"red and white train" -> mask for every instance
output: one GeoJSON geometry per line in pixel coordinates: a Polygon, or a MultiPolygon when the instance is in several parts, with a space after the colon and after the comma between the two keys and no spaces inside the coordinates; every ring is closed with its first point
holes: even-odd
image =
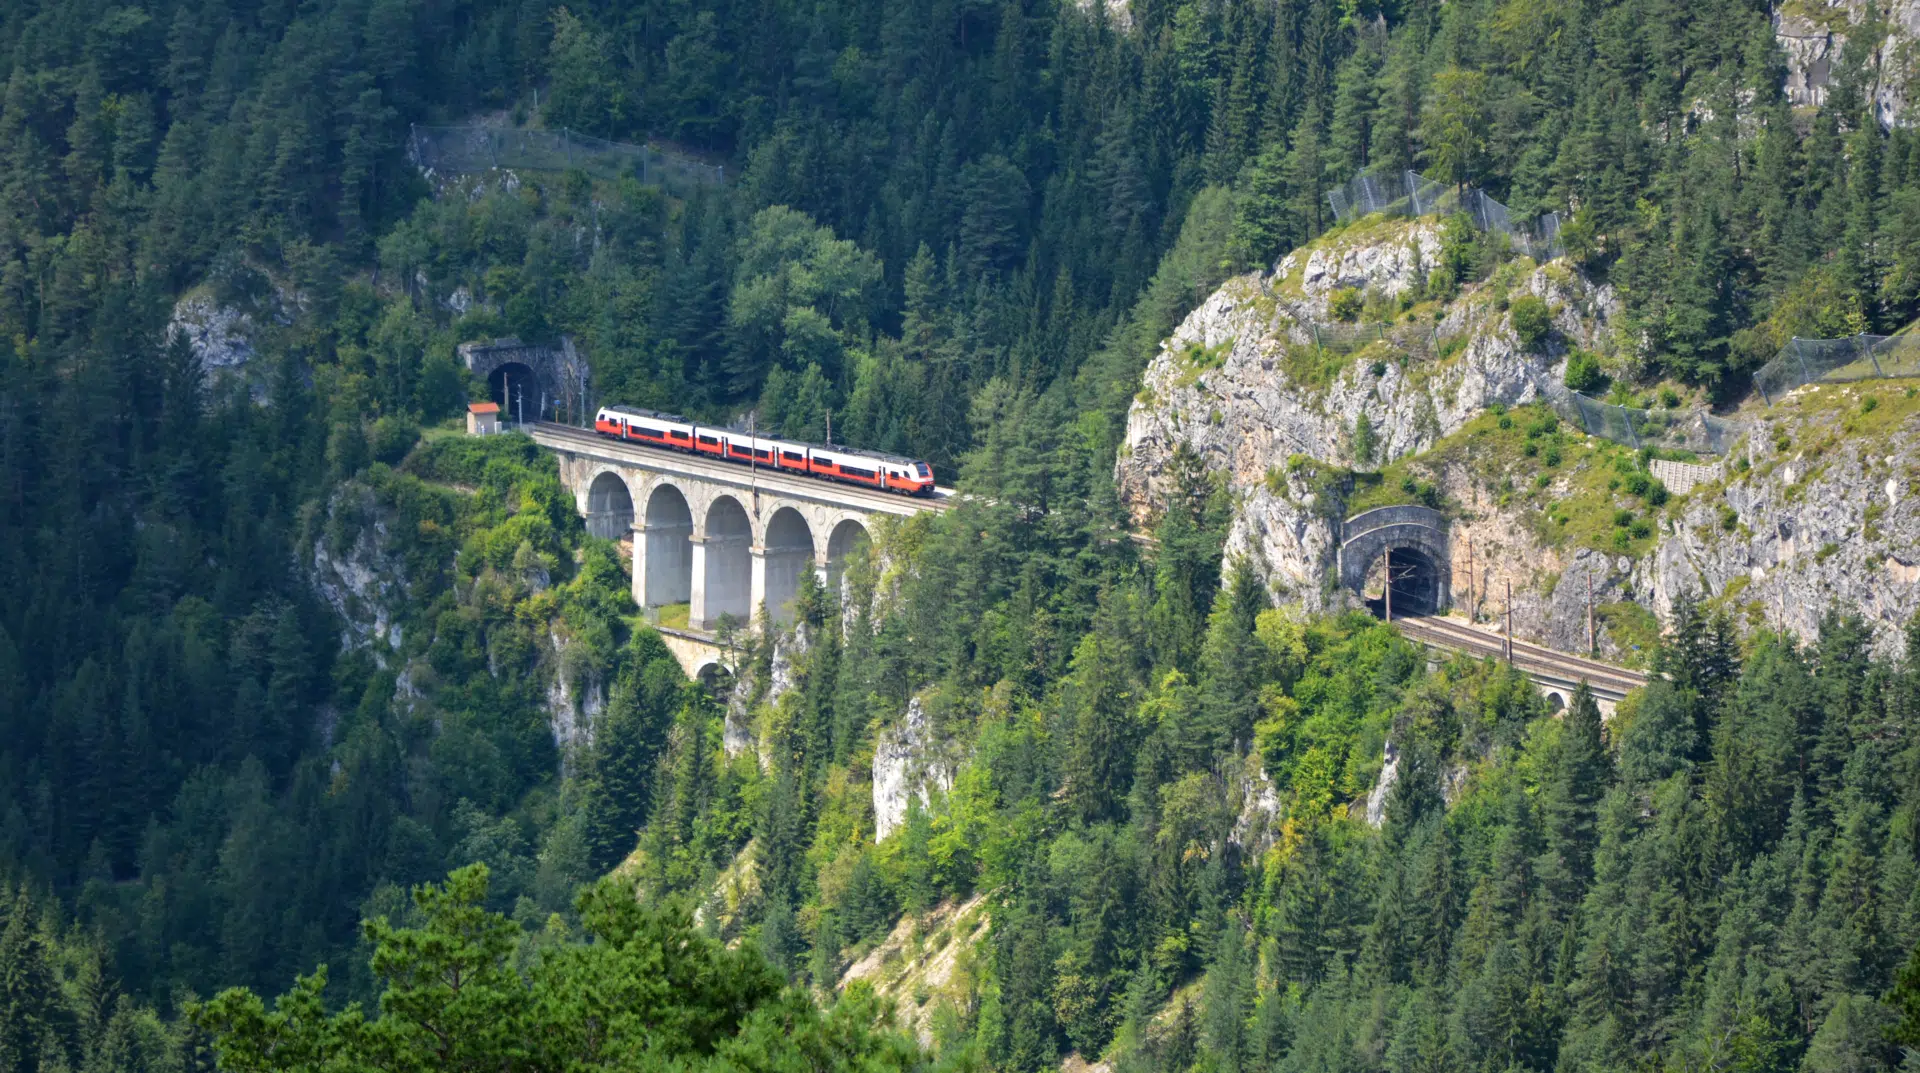
{"type": "Polygon", "coordinates": [[[856,484],[902,494],[926,496],[933,494],[936,483],[931,466],[924,461],[866,451],[751,435],[744,431],[700,425],[680,416],[636,408],[604,407],[597,412],[594,426],[597,433],[629,442],[698,454],[746,465],[755,464],[776,471],[856,484]]]}

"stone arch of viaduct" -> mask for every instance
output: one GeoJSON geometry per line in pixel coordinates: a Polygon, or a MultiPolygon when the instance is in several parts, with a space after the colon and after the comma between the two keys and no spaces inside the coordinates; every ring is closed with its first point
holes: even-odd
{"type": "Polygon", "coordinates": [[[803,573],[809,570],[828,588],[837,588],[849,558],[871,546],[869,520],[874,511],[833,502],[829,491],[817,497],[747,489],[685,473],[672,473],[605,460],[563,458],[562,472],[593,535],[616,540],[630,531],[633,541],[632,589],[635,602],[643,608],[688,603],[691,628],[711,631],[726,615],[744,626],[755,622],[762,609],[776,622],[789,622],[803,573]]]}

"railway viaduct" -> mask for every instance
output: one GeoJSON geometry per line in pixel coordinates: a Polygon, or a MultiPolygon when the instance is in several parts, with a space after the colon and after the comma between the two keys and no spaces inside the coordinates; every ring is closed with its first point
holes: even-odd
{"type": "Polygon", "coordinates": [[[592,535],[615,540],[632,534],[632,597],[644,609],[687,603],[689,630],[671,632],[670,645],[691,675],[726,658],[707,637],[726,616],[748,628],[763,627],[762,611],[776,623],[789,621],[803,570],[812,570],[827,587],[836,589],[848,558],[871,545],[871,524],[878,515],[903,517],[947,508],[951,492],[943,489],[932,498],[913,498],[616,441],[567,425],[529,422],[524,431],[557,456],[561,480],[571,491],[592,535]]]}

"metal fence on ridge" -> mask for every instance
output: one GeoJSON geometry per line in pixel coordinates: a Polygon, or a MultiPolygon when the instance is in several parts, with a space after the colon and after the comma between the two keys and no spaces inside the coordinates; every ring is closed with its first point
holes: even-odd
{"type": "Polygon", "coordinates": [[[707,164],[650,146],[613,142],[564,130],[533,130],[480,126],[435,127],[413,126],[410,133],[409,156],[417,166],[444,172],[475,172],[499,168],[529,170],[579,170],[604,179],[632,176],[644,184],[679,190],[724,184],[726,178],[723,166],[707,164]]]}
{"type": "Polygon", "coordinates": [[[1569,390],[1550,392],[1550,403],[1566,419],[1578,422],[1587,434],[1627,445],[1637,449],[1644,447],[1687,450],[1698,453],[1725,454],[1747,430],[1744,423],[1717,417],[1700,410],[1644,409],[1603,402],[1569,390]]]}
{"type": "Polygon", "coordinates": [[[1768,405],[1804,384],[1920,376],[1920,336],[1905,334],[1886,336],[1862,334],[1851,337],[1834,339],[1806,339],[1795,337],[1778,354],[1754,375],[1753,384],[1768,405]]]}
{"type": "Polygon", "coordinates": [[[1376,213],[1405,216],[1466,214],[1480,231],[1506,235],[1516,248],[1540,260],[1548,260],[1564,252],[1559,239],[1561,224],[1558,213],[1548,213],[1531,220],[1516,220],[1508,207],[1477,188],[1469,186],[1456,187],[1434,181],[1409,170],[1401,172],[1363,172],[1326,195],[1337,219],[1343,222],[1376,213]]]}

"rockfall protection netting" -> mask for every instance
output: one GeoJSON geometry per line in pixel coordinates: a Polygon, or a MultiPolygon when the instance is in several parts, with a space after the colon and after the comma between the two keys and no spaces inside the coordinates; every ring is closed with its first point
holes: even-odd
{"type": "Polygon", "coordinates": [[[1579,423],[1588,434],[1637,448],[1646,447],[1687,450],[1698,453],[1725,454],[1747,430],[1743,423],[1713,416],[1703,410],[1643,409],[1601,402],[1576,392],[1562,390],[1550,393],[1549,398],[1555,410],[1568,420],[1579,423]]]}
{"type": "Polygon", "coordinates": [[[630,175],[644,184],[661,186],[671,190],[724,184],[724,167],[702,163],[649,146],[612,142],[564,130],[526,130],[478,126],[442,127],[414,126],[411,131],[409,154],[415,165],[443,172],[473,172],[499,168],[530,170],[579,170],[607,180],[630,175]]]}
{"type": "Polygon", "coordinates": [[[1430,324],[1405,322],[1354,324],[1322,324],[1308,322],[1300,329],[1314,346],[1331,352],[1345,354],[1359,351],[1376,342],[1383,342],[1411,354],[1432,354],[1440,349],[1442,340],[1436,327],[1430,324]]]}
{"type": "Polygon", "coordinates": [[[1401,172],[1362,172],[1327,195],[1336,218],[1342,222],[1376,213],[1406,216],[1466,214],[1480,231],[1506,235],[1515,247],[1538,260],[1548,260],[1564,252],[1559,239],[1561,223],[1558,213],[1547,213],[1532,220],[1516,219],[1508,207],[1473,186],[1457,187],[1437,182],[1409,170],[1401,172]]]}
{"type": "Polygon", "coordinates": [[[1843,382],[1887,378],[1920,376],[1920,336],[1908,334],[1885,336],[1863,334],[1844,339],[1793,339],[1754,376],[1754,385],[1768,405],[1802,385],[1821,382],[1843,382]]]}

